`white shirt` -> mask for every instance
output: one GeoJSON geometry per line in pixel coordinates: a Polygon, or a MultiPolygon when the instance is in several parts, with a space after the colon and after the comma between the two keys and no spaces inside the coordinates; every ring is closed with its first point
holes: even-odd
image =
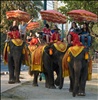
{"type": "Polygon", "coordinates": [[[20,34],[25,34],[26,32],[26,30],[27,24],[23,24],[25,25],[19,25],[19,30],[20,34]]]}

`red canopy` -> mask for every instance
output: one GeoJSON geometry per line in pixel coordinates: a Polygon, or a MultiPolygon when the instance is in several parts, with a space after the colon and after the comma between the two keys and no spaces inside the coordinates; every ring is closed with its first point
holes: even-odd
{"type": "Polygon", "coordinates": [[[97,18],[98,16],[95,14],[91,12],[84,10],[78,9],[80,10],[73,10],[67,13],[67,14],[75,20],[78,21],[90,21],[97,22],[97,18]]]}
{"type": "Polygon", "coordinates": [[[39,22],[31,22],[27,25],[26,29],[28,30],[32,30],[39,27],[40,26],[39,22]]]}
{"type": "Polygon", "coordinates": [[[46,20],[50,22],[59,23],[66,23],[66,16],[65,16],[58,12],[54,10],[43,10],[45,11],[41,11],[40,13],[43,20],[46,20]]]}
{"type": "Polygon", "coordinates": [[[7,11],[6,14],[7,19],[11,19],[15,20],[28,22],[30,19],[30,15],[26,12],[19,10],[13,10],[11,11],[7,11]]]}

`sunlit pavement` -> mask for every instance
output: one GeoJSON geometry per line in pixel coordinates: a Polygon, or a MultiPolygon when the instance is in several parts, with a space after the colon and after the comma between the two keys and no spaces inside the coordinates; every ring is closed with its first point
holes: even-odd
{"type": "MultiPolygon", "coordinates": [[[[12,88],[22,84],[23,83],[28,81],[32,81],[33,80],[33,76],[32,78],[28,73],[28,70],[24,70],[26,71],[21,71],[20,78],[21,83],[13,84],[8,84],[8,80],[9,78],[8,73],[6,74],[1,75],[1,93],[12,88]]],[[[93,78],[97,78],[97,80],[87,81],[87,84],[92,84],[90,85],[98,86],[98,63],[94,63],[93,66],[93,78]]],[[[68,77],[66,82],[68,82],[69,84],[69,80],[68,77]]]]}
{"type": "Polygon", "coordinates": [[[20,75],[20,79],[21,83],[12,84],[8,84],[9,75],[8,74],[2,75],[1,76],[1,93],[12,88],[22,84],[23,83],[29,81],[33,79],[28,73],[28,71],[22,71],[20,75]]]}

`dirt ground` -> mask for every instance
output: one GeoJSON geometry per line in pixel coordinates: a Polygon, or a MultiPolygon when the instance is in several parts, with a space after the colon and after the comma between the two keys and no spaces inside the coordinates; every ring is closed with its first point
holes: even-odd
{"type": "Polygon", "coordinates": [[[61,89],[58,89],[58,87],[55,89],[49,89],[45,88],[45,80],[39,81],[39,86],[37,87],[33,87],[32,84],[32,80],[28,81],[25,83],[21,84],[21,85],[11,89],[7,91],[2,93],[1,96],[1,100],[98,100],[98,74],[96,73],[95,75],[94,73],[91,81],[87,81],[86,88],[86,96],[79,96],[73,97],[71,92],[69,92],[69,78],[67,77],[65,78],[64,83],[63,89],[59,90],[61,89]]]}

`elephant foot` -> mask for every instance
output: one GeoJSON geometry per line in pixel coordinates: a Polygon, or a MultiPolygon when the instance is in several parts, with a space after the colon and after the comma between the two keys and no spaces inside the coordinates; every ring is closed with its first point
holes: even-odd
{"type": "Polygon", "coordinates": [[[73,92],[73,97],[77,96],[75,95],[77,94],[73,92]]]}
{"type": "Polygon", "coordinates": [[[14,82],[16,83],[21,83],[21,81],[19,80],[17,81],[14,82]]]}
{"type": "Polygon", "coordinates": [[[59,86],[59,89],[62,89],[63,87],[64,86],[59,86]]]}
{"type": "Polygon", "coordinates": [[[73,92],[74,91],[70,88],[69,87],[69,92],[73,92]]]}
{"type": "Polygon", "coordinates": [[[37,87],[39,85],[34,83],[33,82],[32,86],[37,87]]]}
{"type": "Polygon", "coordinates": [[[56,86],[59,86],[59,83],[56,79],[54,83],[56,86]]]}
{"type": "Polygon", "coordinates": [[[49,86],[49,89],[56,89],[56,87],[54,86],[49,86]]]}
{"type": "Polygon", "coordinates": [[[8,83],[10,84],[14,84],[15,82],[15,80],[9,80],[8,83]]]}
{"type": "Polygon", "coordinates": [[[85,96],[87,94],[83,93],[79,93],[76,95],[81,96],[85,96]]]}
{"type": "Polygon", "coordinates": [[[49,84],[45,84],[45,87],[48,88],[49,88],[49,84]]]}

